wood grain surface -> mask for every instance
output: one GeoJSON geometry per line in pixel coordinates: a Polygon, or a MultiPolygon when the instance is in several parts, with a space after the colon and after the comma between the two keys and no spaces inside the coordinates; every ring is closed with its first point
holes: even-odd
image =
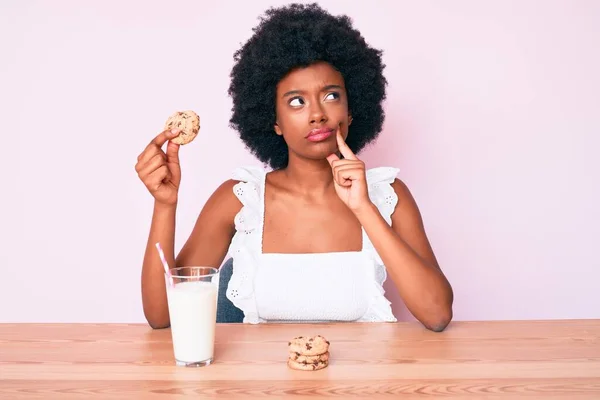
{"type": "Polygon", "coordinates": [[[455,322],[443,333],[429,332],[417,323],[305,324],[266,324],[262,325],[218,324],[214,365],[202,368],[184,368],[174,366],[170,329],[156,330],[140,324],[0,324],[0,399],[116,399],[201,398],[242,399],[265,398],[279,399],[352,398],[377,399],[600,399],[600,320],[559,320],[553,321],[479,322],[455,322]],[[308,372],[291,370],[286,365],[288,340],[297,335],[325,335],[331,342],[329,367],[320,371],[308,372]]]}

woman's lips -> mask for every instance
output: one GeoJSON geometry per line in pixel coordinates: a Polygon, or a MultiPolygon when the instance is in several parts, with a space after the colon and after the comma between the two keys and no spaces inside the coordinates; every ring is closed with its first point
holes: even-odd
{"type": "Polygon", "coordinates": [[[320,129],[315,129],[309,132],[309,133],[307,137],[308,140],[314,142],[319,142],[324,140],[328,138],[334,133],[334,129],[324,128],[318,128],[320,129]]]}

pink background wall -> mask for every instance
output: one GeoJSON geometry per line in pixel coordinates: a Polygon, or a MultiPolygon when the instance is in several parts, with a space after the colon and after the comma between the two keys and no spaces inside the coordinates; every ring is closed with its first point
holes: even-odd
{"type": "MultiPolygon", "coordinates": [[[[361,155],[369,166],[395,165],[418,200],[433,247],[456,292],[455,320],[600,317],[600,263],[596,249],[600,241],[600,73],[600,2],[594,1],[324,1],[320,3],[334,13],[348,13],[371,44],[385,50],[386,73],[390,83],[385,130],[380,140],[361,155]]],[[[248,38],[259,14],[267,7],[284,1],[52,2],[12,0],[0,4],[0,27],[3,130],[2,244],[0,290],[0,321],[83,321],[143,322],[139,283],[141,264],[153,203],[134,172],[135,158],[174,110],[192,108],[202,115],[202,134],[193,144],[182,149],[183,179],[177,231],[177,248],[183,244],[204,201],[236,165],[257,164],[227,125],[231,106],[226,93],[233,52],[248,38]]],[[[391,284],[387,288],[400,318],[408,318],[391,284]]]]}

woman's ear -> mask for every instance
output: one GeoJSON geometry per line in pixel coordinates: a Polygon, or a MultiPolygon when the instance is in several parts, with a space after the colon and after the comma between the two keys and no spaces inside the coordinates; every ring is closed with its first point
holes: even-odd
{"type": "Polygon", "coordinates": [[[276,123],[275,122],[274,129],[277,135],[282,136],[283,134],[278,124],[276,123]]]}
{"type": "Polygon", "coordinates": [[[348,125],[350,126],[352,122],[353,119],[351,115],[349,115],[348,118],[348,125]]]}

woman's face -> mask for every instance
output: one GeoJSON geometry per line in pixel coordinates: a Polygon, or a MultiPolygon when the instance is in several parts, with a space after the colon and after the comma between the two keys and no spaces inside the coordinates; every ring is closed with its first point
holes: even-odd
{"type": "Polygon", "coordinates": [[[340,128],[342,136],[346,139],[351,118],[348,109],[348,100],[342,75],[328,63],[320,62],[307,67],[294,70],[284,77],[278,84],[276,94],[276,117],[275,132],[284,137],[290,152],[290,157],[296,156],[307,159],[320,160],[337,151],[336,135],[336,128],[340,128]]]}

